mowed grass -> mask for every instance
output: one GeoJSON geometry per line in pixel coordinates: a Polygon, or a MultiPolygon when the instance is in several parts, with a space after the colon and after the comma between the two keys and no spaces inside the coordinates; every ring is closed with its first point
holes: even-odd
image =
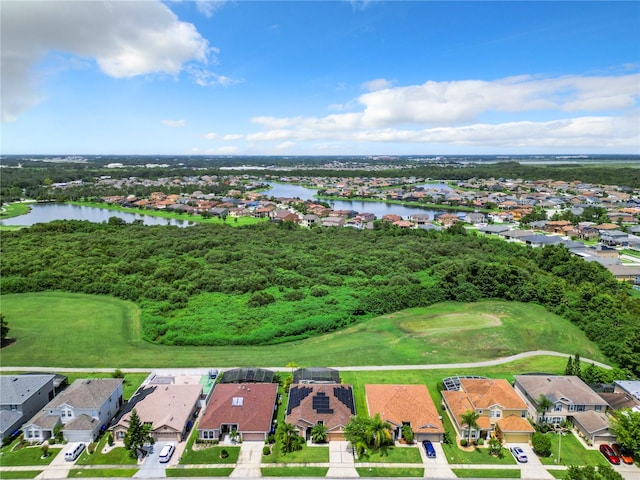
{"type": "Polygon", "coordinates": [[[502,301],[489,301],[466,304],[447,302],[424,308],[412,309],[376,318],[333,333],[285,344],[261,346],[185,347],[160,346],[141,340],[140,310],[136,304],[110,297],[58,292],[33,293],[0,296],[1,310],[11,329],[9,336],[18,340],[2,350],[2,365],[7,366],[42,366],[106,368],[142,368],[215,366],[283,366],[292,361],[301,366],[327,365],[332,366],[365,365],[406,365],[441,364],[489,360],[530,350],[550,349],[606,362],[604,357],[576,326],[537,305],[502,301]],[[451,329],[452,318],[457,324],[457,328],[451,329]]]}

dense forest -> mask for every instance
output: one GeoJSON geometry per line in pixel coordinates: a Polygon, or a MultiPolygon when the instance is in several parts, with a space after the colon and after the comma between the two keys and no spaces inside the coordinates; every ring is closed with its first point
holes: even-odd
{"type": "Polygon", "coordinates": [[[145,339],[162,344],[224,345],[281,343],[331,331],[378,315],[447,300],[466,302],[492,298],[538,303],[575,323],[617,364],[640,375],[640,300],[630,298],[627,285],[616,281],[604,268],[571,255],[563,246],[534,249],[470,233],[454,227],[444,232],[406,231],[380,222],[375,230],[301,228],[291,224],[262,224],[246,227],[199,225],[187,228],[132,225],[113,218],[107,223],[99,224],[80,221],[57,221],[2,235],[0,288],[3,294],[53,290],[111,295],[140,303],[145,339]]]}

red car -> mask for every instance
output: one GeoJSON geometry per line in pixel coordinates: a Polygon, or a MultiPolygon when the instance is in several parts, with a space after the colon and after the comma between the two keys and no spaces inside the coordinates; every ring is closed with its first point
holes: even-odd
{"type": "Polygon", "coordinates": [[[606,457],[609,462],[615,465],[619,465],[620,463],[620,459],[616,454],[612,448],[607,444],[602,444],[599,448],[601,453],[606,457]]]}
{"type": "Polygon", "coordinates": [[[626,448],[621,446],[617,444],[612,444],[612,448],[616,455],[620,458],[623,463],[628,464],[633,464],[633,459],[630,452],[626,448]]]}

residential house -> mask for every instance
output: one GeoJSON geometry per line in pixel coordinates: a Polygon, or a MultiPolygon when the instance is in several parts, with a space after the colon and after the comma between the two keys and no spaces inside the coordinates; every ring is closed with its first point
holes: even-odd
{"type": "Polygon", "coordinates": [[[636,284],[640,284],[640,267],[632,265],[618,264],[613,264],[609,265],[606,265],[607,270],[618,280],[623,281],[627,281],[636,282],[636,284]]]}
{"type": "Polygon", "coordinates": [[[327,437],[328,441],[337,440],[344,440],[343,431],[345,426],[355,414],[355,404],[351,385],[335,384],[302,384],[298,385],[291,385],[289,392],[289,397],[286,414],[286,422],[295,426],[299,434],[308,440],[311,438],[311,429],[317,424],[323,424],[327,429],[327,437]]]}
{"type": "Polygon", "coordinates": [[[183,441],[197,416],[199,409],[199,402],[203,387],[199,384],[182,384],[148,383],[140,388],[129,401],[125,410],[116,421],[112,427],[113,435],[116,440],[123,440],[129,427],[132,410],[135,409],[142,423],[151,425],[151,437],[156,441],[183,441]]]}
{"type": "Polygon", "coordinates": [[[52,400],[30,420],[23,426],[24,438],[31,442],[40,442],[51,438],[58,427],[62,428],[64,439],[70,442],[91,442],[95,440],[100,432],[106,428],[123,404],[123,379],[78,379],[52,400]]]}
{"type": "Polygon", "coordinates": [[[470,439],[487,438],[494,436],[506,442],[530,442],[534,430],[527,419],[527,405],[506,380],[502,379],[470,378],[459,378],[459,390],[442,391],[443,403],[460,437],[469,438],[469,426],[463,423],[462,416],[469,411],[476,412],[479,416],[477,422],[478,428],[471,428],[470,439]]]}
{"type": "Polygon", "coordinates": [[[54,398],[55,390],[54,383],[55,375],[51,374],[35,375],[0,375],[0,440],[13,436],[20,428],[25,421],[31,418],[50,401],[54,398]]]}
{"type": "Polygon", "coordinates": [[[428,214],[413,214],[409,216],[409,220],[413,222],[418,226],[423,225],[429,223],[430,217],[428,214]]]}
{"type": "Polygon", "coordinates": [[[401,385],[377,384],[375,385],[365,385],[366,400],[369,414],[373,416],[378,412],[382,420],[390,423],[393,428],[393,439],[398,440],[402,438],[402,429],[406,424],[410,427],[414,435],[414,440],[418,442],[429,440],[435,442],[441,442],[444,435],[442,420],[425,385],[401,385]]]}
{"type": "Polygon", "coordinates": [[[576,427],[584,421],[585,430],[593,431],[595,415],[582,415],[586,412],[605,413],[608,406],[606,402],[577,376],[524,375],[517,375],[515,379],[514,388],[522,397],[526,401],[530,417],[538,422],[544,422],[552,424],[561,424],[567,419],[571,419],[576,427]],[[551,406],[547,412],[541,412],[539,403],[542,395],[551,402],[551,406]]]}
{"type": "Polygon", "coordinates": [[[320,224],[320,220],[318,216],[314,214],[305,214],[300,217],[299,224],[304,227],[308,228],[315,224],[318,225],[320,224]]]}
{"type": "Polygon", "coordinates": [[[640,400],[640,380],[635,380],[631,381],[614,381],[614,393],[626,393],[630,395],[639,400],[640,400]]]}
{"type": "Polygon", "coordinates": [[[218,384],[214,390],[213,395],[198,426],[198,438],[205,440],[223,440],[225,436],[235,430],[243,441],[264,441],[272,430],[276,406],[278,383],[262,383],[248,384],[218,384]]]}
{"type": "Polygon", "coordinates": [[[486,223],[487,219],[485,215],[481,213],[477,212],[473,212],[465,215],[464,220],[467,223],[474,224],[472,225],[477,225],[486,223]]]}

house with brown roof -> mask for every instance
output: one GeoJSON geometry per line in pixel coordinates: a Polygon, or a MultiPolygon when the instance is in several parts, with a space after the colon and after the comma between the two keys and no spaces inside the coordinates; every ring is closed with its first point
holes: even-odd
{"type": "Polygon", "coordinates": [[[414,438],[417,442],[428,440],[435,442],[443,441],[444,429],[441,418],[433,402],[425,385],[389,385],[376,384],[372,385],[365,385],[366,400],[369,413],[372,416],[379,413],[382,420],[390,423],[393,428],[393,440],[402,439],[402,426],[409,425],[414,434],[414,438]]]}
{"type": "Polygon", "coordinates": [[[181,441],[187,434],[197,415],[199,407],[199,402],[203,387],[199,384],[187,384],[183,385],[177,384],[149,383],[141,387],[128,402],[127,406],[112,428],[114,439],[123,440],[130,423],[131,411],[135,409],[141,421],[152,426],[150,435],[156,441],[181,441]]]}
{"type": "Polygon", "coordinates": [[[299,435],[308,440],[311,438],[311,429],[317,424],[323,424],[327,429],[327,441],[344,440],[343,431],[345,426],[355,414],[355,404],[351,385],[339,384],[302,384],[298,385],[292,385],[290,389],[285,422],[296,426],[299,435]]]}
{"type": "Polygon", "coordinates": [[[228,384],[218,384],[215,388],[212,397],[198,426],[198,438],[205,440],[221,440],[227,435],[234,430],[239,433],[242,441],[264,441],[271,431],[276,410],[276,406],[278,383],[228,384]]]}
{"type": "Polygon", "coordinates": [[[494,436],[506,442],[529,442],[534,432],[533,428],[527,419],[527,405],[506,380],[500,379],[460,378],[460,390],[446,391],[442,392],[444,406],[450,417],[459,435],[463,438],[469,438],[469,426],[463,425],[462,416],[469,411],[473,411],[479,414],[477,422],[479,429],[471,429],[471,439],[486,438],[494,436]]]}

